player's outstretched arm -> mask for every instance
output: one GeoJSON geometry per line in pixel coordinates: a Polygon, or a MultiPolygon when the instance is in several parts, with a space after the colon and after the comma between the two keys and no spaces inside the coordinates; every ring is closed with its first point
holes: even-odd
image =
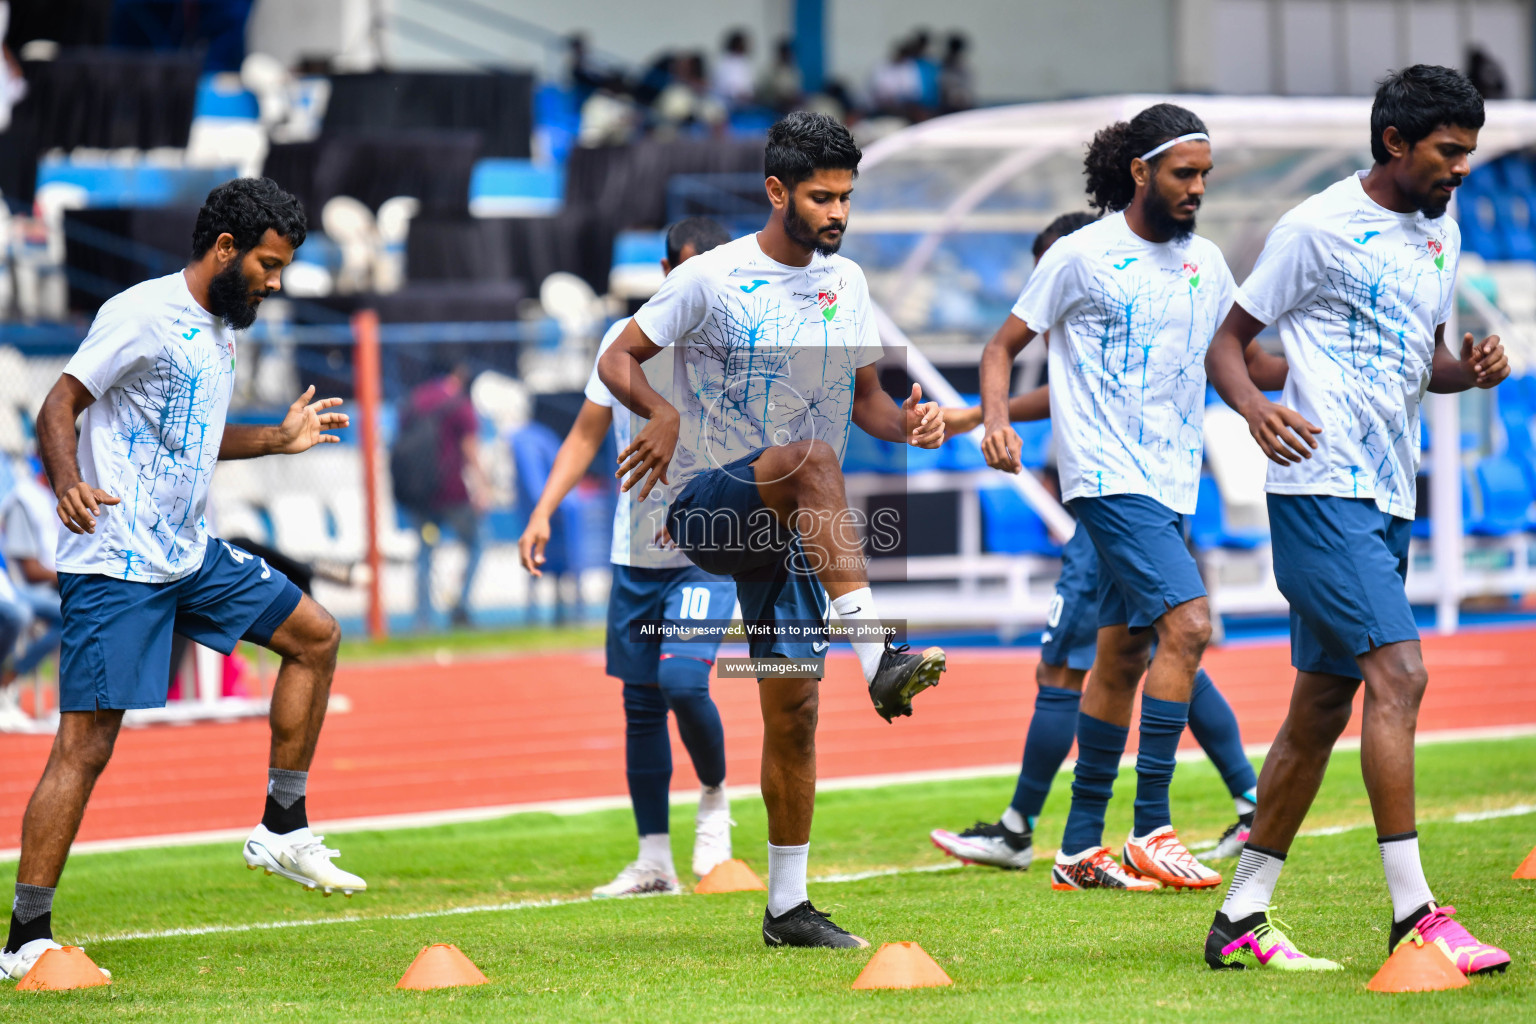
{"type": "MultiPolygon", "coordinates": [[[[1042,385],[1028,393],[1011,397],[1008,403],[1010,422],[1028,422],[1050,419],[1049,385],[1042,385]]],[[[946,435],[945,440],[969,432],[982,424],[982,406],[965,407],[944,407],[940,410],[945,420],[946,435]]]]}
{"type": "Polygon", "coordinates": [[[551,536],[551,519],[554,512],[570,491],[588,470],[612,422],[613,410],[586,399],[570,432],[558,450],[545,485],[518,543],[521,564],[532,576],[542,576],[541,566],[545,560],[544,550],[551,536]]]}
{"type": "Polygon", "coordinates": [[[1002,471],[1016,473],[1022,471],[1019,456],[1023,441],[1013,429],[1009,396],[1012,367],[1017,356],[1036,334],[1020,317],[1010,314],[984,347],[979,369],[984,433],[982,452],[988,465],[1002,471]]]}
{"type": "Polygon", "coordinates": [[[335,397],[311,402],[316,390],[312,384],[290,407],[281,423],[277,425],[226,425],[218,458],[225,460],[253,458],[271,454],[298,454],[320,443],[339,443],[340,437],[324,431],[345,428],[350,425],[349,415],[343,413],[326,411],[342,404],[342,399],[335,397]]]}
{"type": "Polygon", "coordinates": [[[679,417],[677,410],[650,385],[640,365],[661,351],[632,319],[598,361],[599,379],[619,403],[648,421],[619,456],[619,466],[615,476],[621,480],[621,492],[627,492],[639,484],[638,500],[645,500],[657,482],[667,483],[666,472],[674,453],[678,439],[679,417]]]}
{"type": "Polygon", "coordinates": [[[1281,464],[1293,464],[1309,458],[1316,447],[1315,435],[1322,431],[1293,410],[1269,401],[1250,374],[1247,350],[1254,347],[1251,342],[1266,325],[1235,303],[1211,343],[1206,358],[1207,377],[1225,402],[1248,421],[1251,434],[1269,459],[1281,464]]]}
{"type": "Polygon", "coordinates": [[[1453,393],[1475,388],[1488,389],[1496,386],[1509,376],[1510,368],[1499,336],[1493,334],[1478,344],[1470,331],[1464,334],[1459,358],[1448,349],[1445,340],[1445,324],[1437,326],[1432,373],[1429,390],[1436,393],[1453,393]]]}
{"type": "Polygon", "coordinates": [[[57,516],[72,533],[93,533],[101,505],[117,505],[120,499],[99,488],[95,488],[82,481],[77,458],[77,441],[75,423],[80,413],[96,400],[84,384],[69,374],[62,374],[46,397],[35,421],[39,453],[50,483],[58,499],[57,516]]]}

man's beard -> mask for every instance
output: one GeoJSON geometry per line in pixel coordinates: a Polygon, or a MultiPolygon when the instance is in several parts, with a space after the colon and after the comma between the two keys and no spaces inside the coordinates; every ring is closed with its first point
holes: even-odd
{"type": "Polygon", "coordinates": [[[1462,183],[1460,176],[1443,179],[1434,183],[1431,187],[1432,191],[1427,194],[1415,194],[1409,196],[1413,206],[1429,219],[1438,219],[1445,214],[1452,196],[1441,197],[1435,190],[1441,185],[1458,186],[1462,183]]]}
{"type": "MultiPolygon", "coordinates": [[[[1148,191],[1144,206],[1144,210],[1151,229],[1159,237],[1165,236],[1171,241],[1181,243],[1188,240],[1194,233],[1197,219],[1193,216],[1182,220],[1175,217],[1171,207],[1159,191],[1153,189],[1148,191]]],[[[1198,209],[1199,199],[1195,200],[1198,209]]]]}
{"type": "MultiPolygon", "coordinates": [[[[786,235],[797,244],[825,255],[835,254],[840,247],[842,239],[841,235],[835,242],[823,239],[819,232],[815,231],[808,222],[799,215],[793,195],[791,193],[783,218],[783,225],[786,235]]],[[[836,227],[845,233],[846,225],[838,222],[831,222],[826,228],[836,227]]]]}
{"type": "Polygon", "coordinates": [[[267,295],[266,291],[252,292],[241,270],[242,259],[238,258],[214,276],[209,285],[209,311],[221,318],[227,326],[234,330],[243,330],[248,328],[257,320],[258,306],[250,301],[254,294],[267,295]]]}

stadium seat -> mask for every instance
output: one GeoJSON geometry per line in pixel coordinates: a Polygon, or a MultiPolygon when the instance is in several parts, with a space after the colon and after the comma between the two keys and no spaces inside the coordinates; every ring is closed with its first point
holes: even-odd
{"type": "Polygon", "coordinates": [[[1467,532],[1475,536],[1500,537],[1531,528],[1536,522],[1531,518],[1532,491],[1521,465],[1509,456],[1496,455],[1481,459],[1473,470],[1482,513],[1467,523],[1467,532]]]}
{"type": "Polygon", "coordinates": [[[1225,509],[1217,482],[1213,477],[1201,474],[1199,485],[1196,510],[1190,521],[1191,535],[1196,546],[1205,549],[1251,550],[1263,544],[1268,538],[1267,531],[1251,530],[1229,530],[1226,521],[1225,509]]]}
{"type": "Polygon", "coordinates": [[[303,561],[329,555],[332,547],[327,512],[319,497],[312,492],[290,492],[271,497],[266,504],[272,522],[274,547],[293,558],[303,561]]]}
{"type": "Polygon", "coordinates": [[[1061,548],[1052,540],[1044,523],[1018,492],[1006,484],[980,489],[979,494],[982,518],[983,545],[986,552],[1059,556],[1061,548]]]}

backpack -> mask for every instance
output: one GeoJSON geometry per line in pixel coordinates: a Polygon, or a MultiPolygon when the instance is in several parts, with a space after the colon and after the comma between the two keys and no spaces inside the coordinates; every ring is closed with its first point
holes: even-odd
{"type": "Polygon", "coordinates": [[[413,415],[406,420],[391,449],[389,466],[395,503],[407,511],[422,514],[429,512],[440,483],[439,474],[440,433],[444,413],[454,403],[445,401],[430,413],[413,415]]]}

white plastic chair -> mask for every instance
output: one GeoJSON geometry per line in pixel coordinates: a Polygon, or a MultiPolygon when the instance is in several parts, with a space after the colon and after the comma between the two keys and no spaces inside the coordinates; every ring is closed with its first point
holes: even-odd
{"type": "Polygon", "coordinates": [[[594,336],[603,320],[603,304],[589,284],[583,279],[569,272],[559,271],[548,275],[541,284],[539,298],[545,312],[559,323],[563,335],[568,338],[589,338],[594,336]]]}
{"type": "Polygon", "coordinates": [[[196,167],[214,167],[235,166],[240,177],[254,177],[260,175],[269,147],[267,133],[260,124],[244,119],[200,117],[193,120],[186,153],[186,165],[196,167]]]}
{"type": "Polygon", "coordinates": [[[324,506],[317,495],[305,492],[292,492],[272,497],[267,504],[273,527],[274,546],[291,557],[301,560],[306,560],[330,554],[331,543],[324,506]]]}
{"type": "Polygon", "coordinates": [[[257,98],[260,122],[266,129],[271,130],[289,119],[292,106],[290,95],[293,85],[293,77],[281,61],[270,55],[262,53],[249,53],[243,61],[240,70],[241,84],[257,98]]]}
{"type": "Polygon", "coordinates": [[[406,272],[406,244],[411,221],[420,210],[420,200],[409,196],[396,196],[384,201],[379,208],[376,219],[380,247],[373,267],[374,289],[382,294],[396,291],[404,284],[406,272]]]}
{"type": "Polygon", "coordinates": [[[336,291],[344,294],[368,290],[370,286],[375,259],[380,247],[376,222],[372,211],[359,200],[348,196],[334,196],[323,206],[321,218],[324,231],[341,250],[342,264],[336,280],[336,291]]]}

